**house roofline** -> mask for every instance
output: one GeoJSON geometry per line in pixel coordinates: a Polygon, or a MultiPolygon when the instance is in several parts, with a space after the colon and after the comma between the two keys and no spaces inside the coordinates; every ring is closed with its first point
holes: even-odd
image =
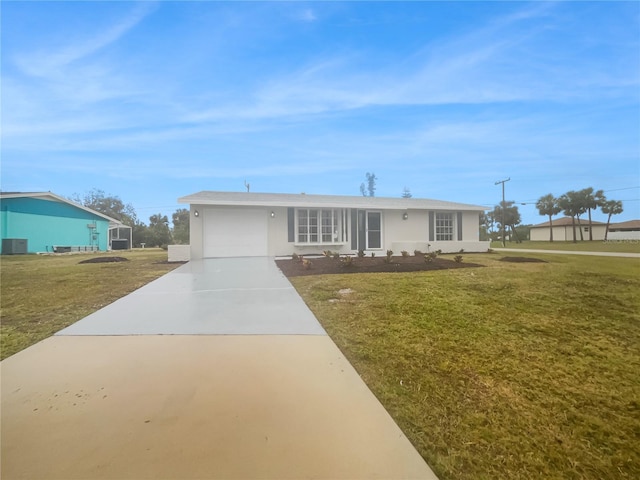
{"type": "MultiPolygon", "coordinates": [[[[571,217],[564,217],[560,217],[556,219],[553,219],[553,227],[572,227],[571,217]]],[[[550,223],[548,221],[543,223],[534,225],[529,228],[546,228],[550,227],[550,223]]],[[[606,222],[601,222],[592,220],[591,224],[594,226],[602,225],[602,226],[606,225],[606,222]]],[[[584,226],[589,224],[588,219],[580,218],[580,225],[584,226]]],[[[576,226],[578,226],[578,222],[576,219],[576,226]]]]}
{"type": "Polygon", "coordinates": [[[77,203],[73,201],[58,195],[51,192],[0,192],[0,200],[7,198],[39,198],[48,197],[54,200],[67,204],[103,218],[113,224],[123,226],[127,226],[120,221],[77,203]]]}
{"type": "Polygon", "coordinates": [[[264,193],[204,191],[178,198],[178,203],[187,204],[233,206],[299,207],[336,208],[370,208],[408,210],[449,210],[484,211],[488,209],[482,206],[430,199],[408,198],[344,196],[332,195],[264,193]]]}

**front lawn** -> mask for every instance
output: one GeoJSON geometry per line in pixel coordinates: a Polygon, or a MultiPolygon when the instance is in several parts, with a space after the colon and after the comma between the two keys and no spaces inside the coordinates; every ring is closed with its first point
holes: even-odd
{"type": "Polygon", "coordinates": [[[640,259],[541,254],[518,254],[544,259],[549,263],[510,263],[498,261],[504,254],[464,254],[464,261],[486,265],[480,268],[428,272],[303,276],[290,279],[334,340],[441,480],[454,479],[640,479],[640,259]]]}
{"type": "Polygon", "coordinates": [[[178,264],[166,264],[167,252],[160,249],[144,249],[125,252],[95,253],[51,256],[33,255],[2,256],[1,261],[1,305],[0,358],[5,358],[47,337],[175,268],[178,264]],[[125,262],[80,264],[82,260],[118,256],[130,260],[125,262]]]}

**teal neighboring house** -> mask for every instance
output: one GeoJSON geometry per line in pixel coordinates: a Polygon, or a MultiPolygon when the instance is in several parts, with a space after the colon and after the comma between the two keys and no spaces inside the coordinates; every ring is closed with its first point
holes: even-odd
{"type": "Polygon", "coordinates": [[[2,254],[21,253],[57,253],[75,251],[106,251],[112,248],[117,249],[131,248],[131,229],[117,220],[107,216],[50,192],[22,193],[0,192],[0,229],[2,241],[2,254]]]}

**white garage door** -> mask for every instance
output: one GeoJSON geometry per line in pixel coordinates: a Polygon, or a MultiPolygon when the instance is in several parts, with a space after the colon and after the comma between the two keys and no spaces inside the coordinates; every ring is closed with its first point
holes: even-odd
{"type": "Polygon", "coordinates": [[[203,254],[205,258],[218,257],[267,256],[267,215],[265,211],[248,209],[213,209],[205,209],[204,222],[203,254]]]}

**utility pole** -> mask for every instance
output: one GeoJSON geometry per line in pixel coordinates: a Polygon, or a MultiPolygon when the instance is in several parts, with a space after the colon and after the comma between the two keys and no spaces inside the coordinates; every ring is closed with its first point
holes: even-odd
{"type": "Polygon", "coordinates": [[[502,205],[501,203],[502,211],[502,221],[501,223],[502,229],[501,236],[503,249],[506,245],[505,244],[505,187],[505,183],[511,180],[508,178],[505,180],[495,182],[495,185],[502,184],[502,205]]]}

